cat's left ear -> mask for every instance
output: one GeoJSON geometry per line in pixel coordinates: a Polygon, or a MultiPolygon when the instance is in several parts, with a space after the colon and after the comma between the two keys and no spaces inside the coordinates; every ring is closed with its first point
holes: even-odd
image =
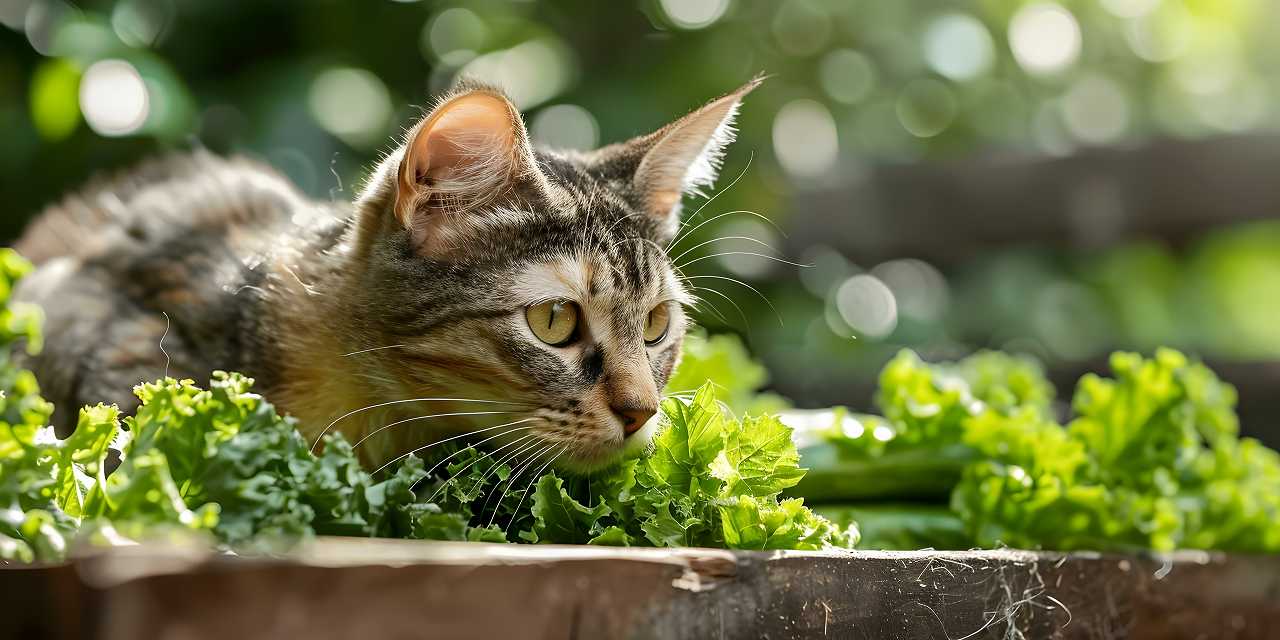
{"type": "Polygon", "coordinates": [[[500,197],[517,180],[530,175],[535,164],[527,133],[518,110],[501,92],[487,87],[465,86],[443,101],[409,133],[397,174],[394,209],[395,215],[420,244],[439,232],[449,214],[468,212],[500,197]]]}
{"type": "Polygon", "coordinates": [[[734,122],[743,98],[763,81],[763,77],[757,77],[736,90],[713,101],[645,138],[644,142],[650,145],[636,169],[633,182],[642,199],[642,206],[664,231],[673,232],[678,223],[683,195],[701,194],[701,189],[712,186],[718,175],[726,147],[734,140],[734,122]]]}

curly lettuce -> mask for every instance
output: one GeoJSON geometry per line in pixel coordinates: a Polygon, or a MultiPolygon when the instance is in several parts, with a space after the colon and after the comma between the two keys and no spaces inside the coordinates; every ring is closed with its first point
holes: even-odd
{"type": "Polygon", "coordinates": [[[1131,353],[1116,353],[1111,358],[1112,379],[1090,374],[1081,379],[1072,402],[1076,417],[1065,427],[1026,412],[1004,417],[989,413],[975,419],[965,441],[983,454],[983,460],[970,466],[953,494],[952,506],[967,523],[978,544],[1062,549],[1155,549],[1197,548],[1247,552],[1280,552],[1280,455],[1249,438],[1239,438],[1235,390],[1202,365],[1173,350],[1161,349],[1150,359],[1131,353]]]}

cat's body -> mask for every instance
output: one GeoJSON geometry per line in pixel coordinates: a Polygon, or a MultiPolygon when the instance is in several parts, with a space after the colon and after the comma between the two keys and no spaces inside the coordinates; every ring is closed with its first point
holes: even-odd
{"type": "Polygon", "coordinates": [[[46,311],[45,333],[53,338],[32,363],[47,397],[58,407],[54,420],[62,430],[73,426],[77,407],[98,402],[114,402],[127,410],[137,403],[130,390],[135,383],[166,375],[204,380],[214,369],[244,371],[257,377],[259,388],[272,388],[280,374],[281,325],[277,315],[298,302],[291,292],[305,274],[313,278],[324,272],[325,254],[338,244],[350,225],[350,206],[310,201],[270,168],[244,159],[224,159],[202,151],[155,160],[68,197],[39,217],[15,248],[37,264],[38,270],[19,284],[17,299],[39,303],[46,311]]]}
{"type": "Polygon", "coordinates": [[[685,322],[680,306],[688,298],[663,249],[677,227],[680,193],[709,182],[739,100],[754,83],[653,134],[585,155],[532,149],[516,112],[498,92],[484,87],[461,87],[443,100],[378,167],[354,204],[310,201],[276,173],[255,163],[198,153],[163,159],[68,198],[42,215],[17,246],[40,266],[20,287],[17,297],[45,307],[48,345],[31,363],[64,428],[72,424],[76,406],[104,401],[132,409],[131,386],[166,374],[203,380],[215,369],[242,371],[258,379],[258,388],[315,439],[332,427],[358,443],[364,460],[374,465],[453,433],[475,432],[522,458],[556,460],[560,466],[594,468],[647,441],[660,389],[675,366],[685,322]]]}

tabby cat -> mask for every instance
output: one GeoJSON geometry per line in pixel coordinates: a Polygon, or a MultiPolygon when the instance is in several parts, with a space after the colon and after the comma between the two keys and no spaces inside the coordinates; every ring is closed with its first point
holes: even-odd
{"type": "Polygon", "coordinates": [[[314,441],[327,431],[342,431],[371,466],[428,443],[471,432],[493,447],[576,471],[595,469],[650,441],[661,390],[679,359],[689,297],[665,250],[678,230],[682,196],[712,185],[742,98],[758,84],[756,80],[653,133],[586,153],[533,148],[519,112],[498,89],[464,81],[442,98],[379,164],[352,204],[311,201],[273,170],[245,159],[224,159],[200,152],[155,161],[117,178],[91,185],[41,214],[17,247],[40,266],[16,294],[45,308],[48,346],[28,363],[58,407],[55,421],[63,431],[73,425],[75,407],[105,400],[133,409],[132,385],[166,375],[203,380],[216,369],[242,371],[314,441]]]}

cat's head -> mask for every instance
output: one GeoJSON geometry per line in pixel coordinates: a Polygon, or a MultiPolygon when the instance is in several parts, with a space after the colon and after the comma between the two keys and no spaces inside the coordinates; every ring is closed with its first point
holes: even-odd
{"type": "Polygon", "coordinates": [[[688,321],[683,308],[689,296],[665,249],[679,230],[682,197],[713,184],[741,99],[759,83],[755,81],[650,134],[587,153],[534,149],[519,112],[499,90],[465,83],[442,98],[380,165],[358,201],[359,226],[353,254],[361,265],[355,296],[361,346],[402,345],[361,361],[398,388],[382,390],[388,401],[417,397],[467,398],[483,402],[427,403],[414,409],[425,415],[446,411],[479,414],[425,419],[408,429],[429,430],[442,423],[473,432],[518,460],[537,458],[563,468],[587,470],[611,463],[626,451],[646,446],[653,434],[661,392],[676,365],[688,321]]]}

